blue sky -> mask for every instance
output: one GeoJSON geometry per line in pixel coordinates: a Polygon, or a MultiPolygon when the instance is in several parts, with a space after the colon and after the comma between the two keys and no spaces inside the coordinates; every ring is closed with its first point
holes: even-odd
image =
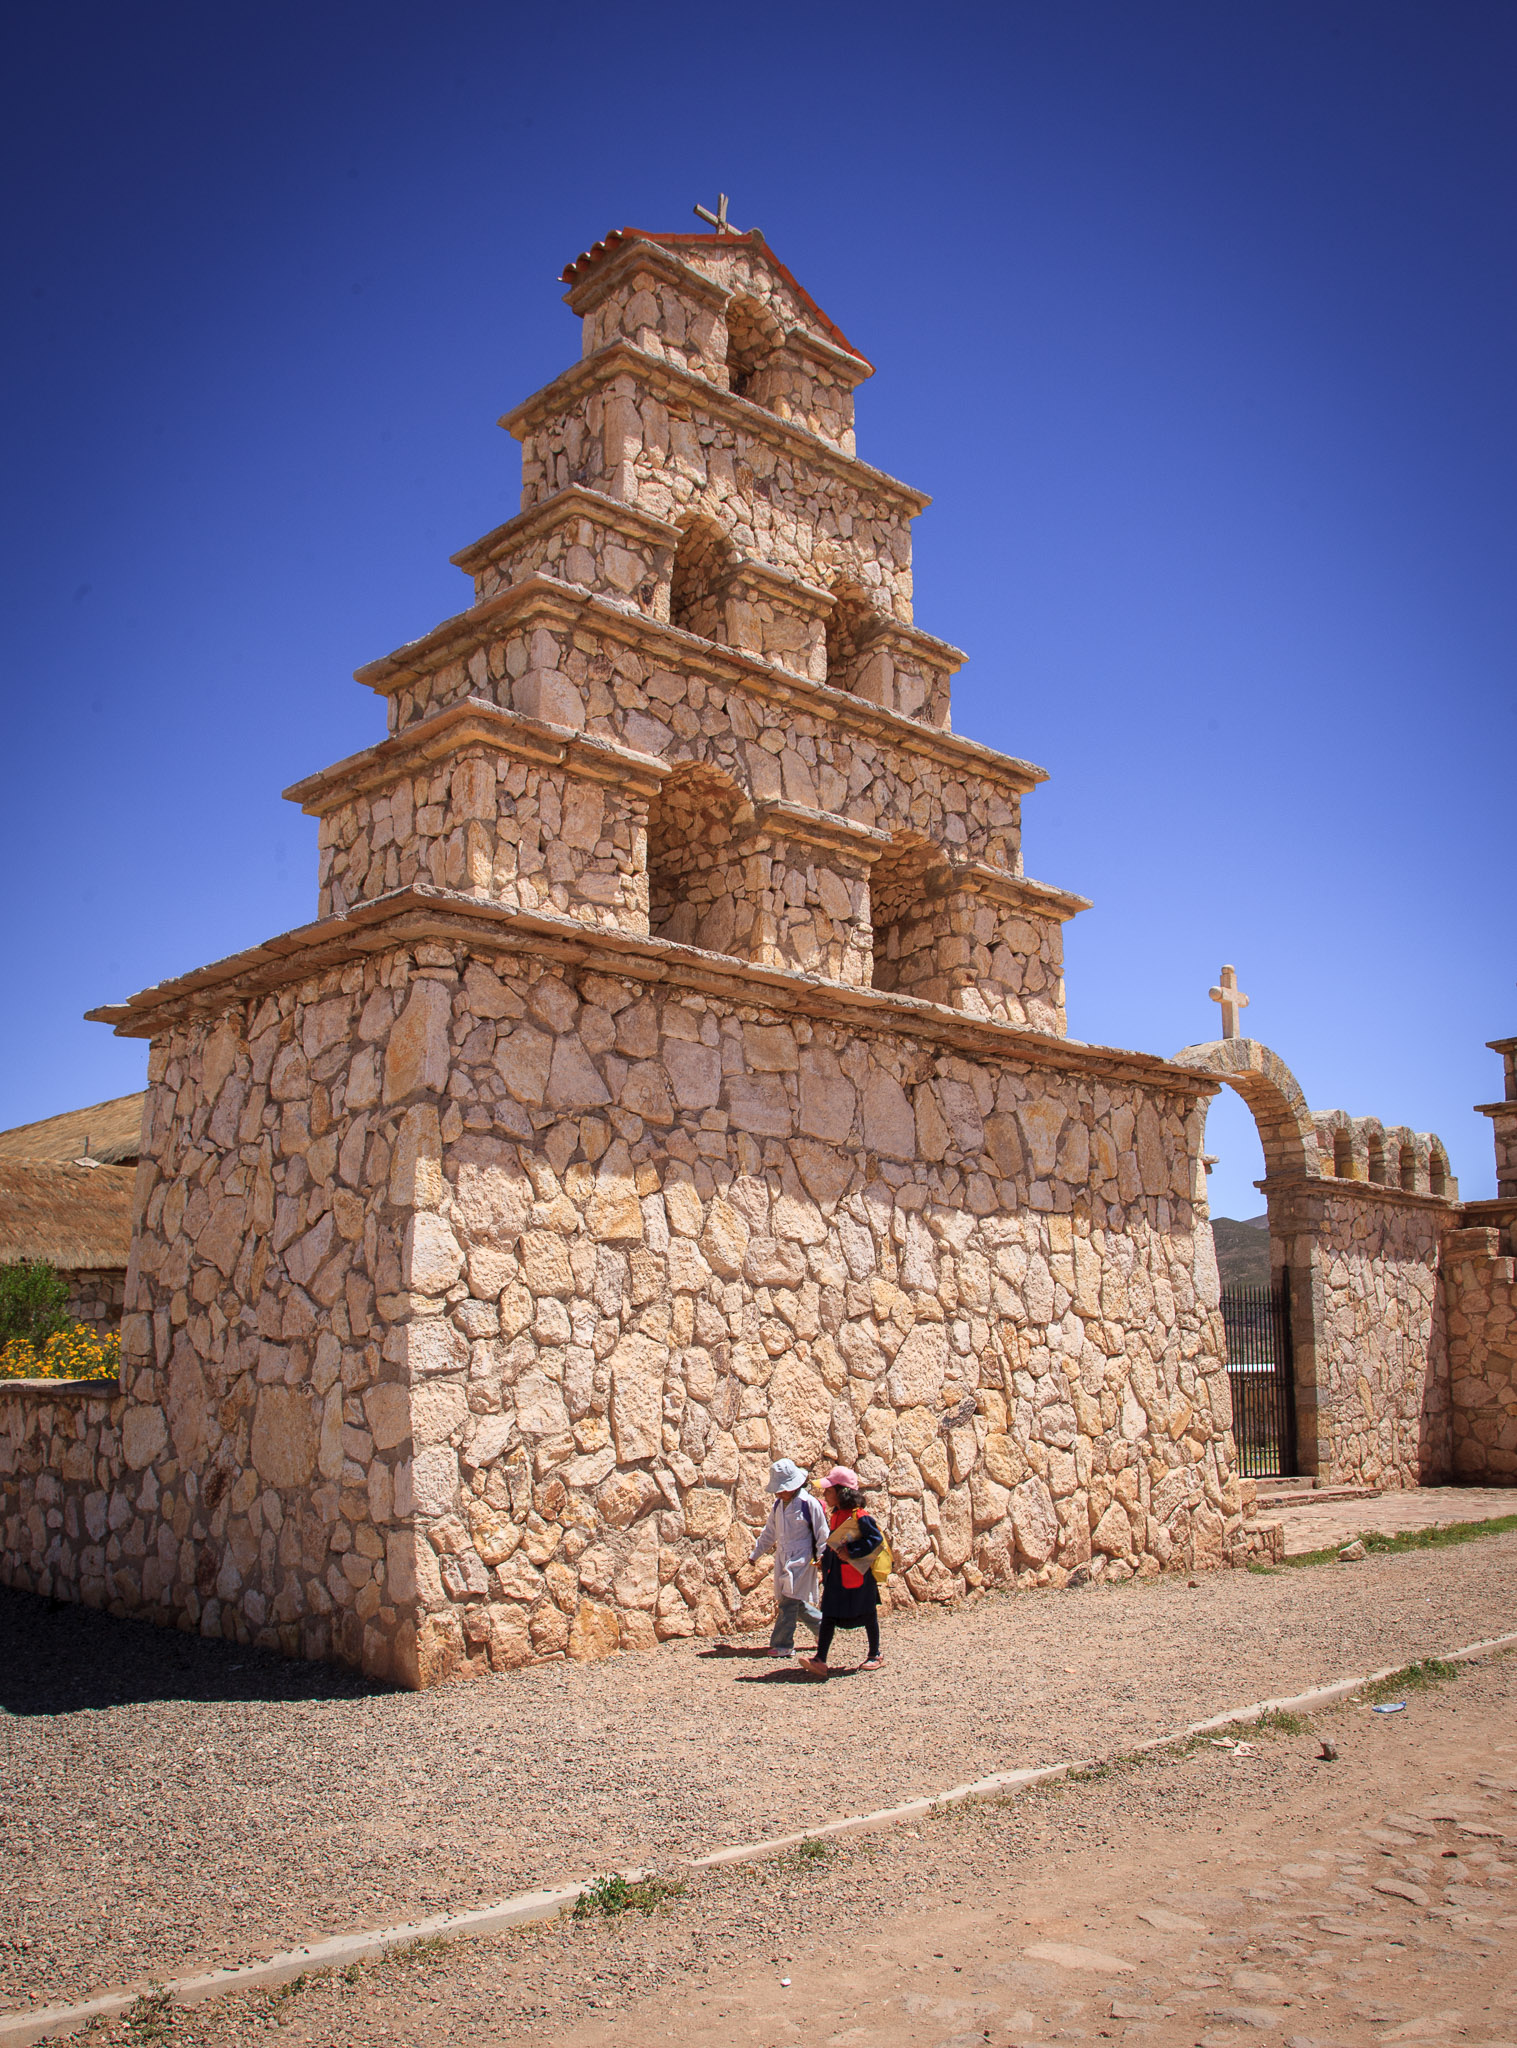
{"type": "MultiPolygon", "coordinates": [[[[381,705],[350,672],[464,604],[468,588],[446,557],[517,508],[517,449],[492,422],[579,352],[557,272],[614,224],[683,230],[721,188],[879,368],[859,403],[860,453],[935,495],[917,526],[917,618],[971,653],[955,690],[957,728],[1051,771],[1025,812],[1027,871],[1095,899],[1068,934],[1069,1016],[1076,1036],[1164,1053],[1216,1031],[1206,992],[1226,958],[1253,999],[1247,1024],[1294,1067],[1312,1103],[1441,1131],[1467,1195],[1493,1192],[1489,1127],[1469,1106],[1500,1091],[1487,1038],[1517,1030],[1511,866],[1517,588],[1513,559],[1517,11],[1504,4],[1081,0],[989,6],[660,6],[75,4],[8,14],[6,390],[4,516],[7,949],[0,1125],[140,1086],[146,1049],[81,1020],[82,1011],[311,917],[315,827],[277,795],[292,780],[382,735],[381,705]]],[[[1256,1214],[1257,1148],[1245,1110],[1226,1097],[1208,1125],[1217,1213],[1256,1214]]]]}

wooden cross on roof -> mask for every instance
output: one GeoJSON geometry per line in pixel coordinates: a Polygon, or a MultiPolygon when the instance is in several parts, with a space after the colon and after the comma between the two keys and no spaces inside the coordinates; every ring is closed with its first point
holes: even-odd
{"type": "Polygon", "coordinates": [[[1233,1039],[1239,1036],[1239,1011],[1249,1004],[1250,998],[1238,989],[1235,967],[1227,963],[1221,970],[1219,986],[1212,987],[1209,992],[1211,1000],[1222,1006],[1223,1039],[1233,1039]]]}
{"type": "Polygon", "coordinates": [[[718,234],[735,234],[739,232],[729,223],[727,215],[728,203],[728,195],[719,192],[717,211],[714,213],[697,203],[693,210],[697,217],[709,224],[718,234]]]}

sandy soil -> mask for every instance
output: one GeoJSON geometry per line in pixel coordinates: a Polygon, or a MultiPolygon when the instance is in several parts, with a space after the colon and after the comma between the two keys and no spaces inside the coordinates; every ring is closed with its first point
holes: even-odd
{"type": "Polygon", "coordinates": [[[377,1692],[337,1674],[8,1594],[0,1598],[0,2007],[51,2002],[215,1962],[240,1962],[320,1933],[377,1925],[626,1865],[687,1855],[929,1793],[993,1770],[1105,1753],[1223,1709],[1517,1628],[1517,1534],[1446,1550],[1261,1574],[1238,1572],[1071,1592],[989,1597],[964,1610],[887,1618],[885,1671],[816,1685],[755,1655],[722,1659],[688,1642],[591,1666],[553,1665],[419,1695],[377,1692]]]}
{"type": "Polygon", "coordinates": [[[1313,1730],[1258,1732],[1246,1754],[1207,1743],[990,1806],[950,1810],[921,1825],[856,1838],[824,1855],[703,1875],[663,1910],[534,1929],[354,1970],[268,1996],[92,2030],[90,2044],[161,2041],[177,2048],[236,2048],[271,2035],[312,2048],[440,2048],[531,2039],[547,2048],[663,2048],[784,2048],[804,2041],[825,2048],[1031,2048],[1031,2044],[1111,2040],[1167,2048],[1387,2043],[1512,2045],[1517,2030],[1517,1659],[1472,1666],[1389,1717],[1349,1707],[1321,1717],[1313,1730]],[[1337,1741],[1337,1761],[1317,1760],[1319,1734],[1337,1741]]]}

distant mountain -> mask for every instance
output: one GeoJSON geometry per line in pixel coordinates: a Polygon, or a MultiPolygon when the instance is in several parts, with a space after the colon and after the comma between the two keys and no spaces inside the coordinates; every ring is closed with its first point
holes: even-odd
{"type": "Polygon", "coordinates": [[[1252,1219],[1240,1220],[1224,1217],[1213,1217],[1212,1224],[1218,1267],[1223,1284],[1243,1284],[1267,1286],[1270,1280],[1270,1243],[1267,1214],[1252,1219]]]}

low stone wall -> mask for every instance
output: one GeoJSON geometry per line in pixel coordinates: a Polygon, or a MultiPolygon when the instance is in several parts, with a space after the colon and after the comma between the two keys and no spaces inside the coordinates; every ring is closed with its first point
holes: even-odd
{"type": "Polygon", "coordinates": [[[66,1314],[106,1336],[119,1329],[125,1300],[126,1268],[120,1267],[107,1269],[60,1269],[60,1277],[68,1284],[69,1292],[66,1314]]]}
{"type": "Polygon", "coordinates": [[[1443,1245],[1442,1281],[1452,1409],[1452,1470],[1459,1481],[1517,1484],[1517,1258],[1502,1252],[1502,1232],[1495,1228],[1468,1228],[1449,1233],[1443,1245]]]}
{"type": "Polygon", "coordinates": [[[122,1457],[121,1427],[125,1403],[118,1390],[90,1381],[36,1380],[0,1381],[0,1582],[20,1589],[96,1607],[135,1603],[136,1577],[118,1587],[117,1576],[130,1557],[142,1558],[150,1534],[142,1511],[156,1508],[156,1494],[149,1474],[125,1475],[122,1457]]]}

